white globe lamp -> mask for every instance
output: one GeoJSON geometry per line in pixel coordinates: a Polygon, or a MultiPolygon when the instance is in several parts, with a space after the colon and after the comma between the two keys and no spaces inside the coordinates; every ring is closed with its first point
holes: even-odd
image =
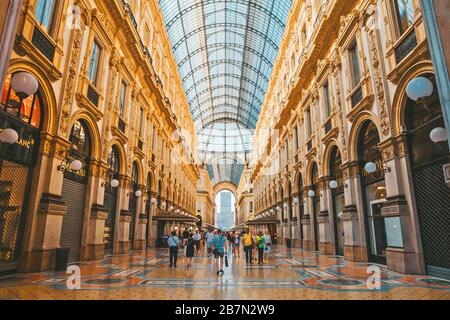
{"type": "Polygon", "coordinates": [[[21,99],[25,99],[30,96],[34,95],[37,91],[39,86],[37,79],[34,76],[27,72],[18,72],[13,75],[11,79],[11,88],[15,91],[17,96],[21,99]]]}
{"type": "Polygon", "coordinates": [[[74,171],[79,171],[82,167],[82,162],[78,160],[74,159],[76,160],[73,160],[70,164],[70,169],[74,171]]]}
{"type": "Polygon", "coordinates": [[[376,164],[373,162],[367,162],[364,167],[365,171],[367,171],[369,173],[375,173],[377,169],[376,164]]]}
{"type": "Polygon", "coordinates": [[[443,142],[447,141],[448,138],[446,129],[442,127],[435,127],[430,133],[430,139],[435,143],[443,142]]]}
{"type": "Polygon", "coordinates": [[[9,144],[13,144],[17,142],[19,138],[17,131],[11,128],[5,128],[7,129],[3,129],[0,133],[0,141],[9,144]]]}
{"type": "Polygon", "coordinates": [[[416,77],[409,82],[406,88],[406,93],[409,98],[414,101],[416,101],[419,99],[429,97],[433,94],[433,85],[431,81],[427,78],[423,77],[416,77]]]}
{"type": "Polygon", "coordinates": [[[110,183],[111,187],[116,188],[119,186],[119,181],[116,179],[112,179],[110,183]]]}
{"type": "Polygon", "coordinates": [[[141,197],[142,195],[142,191],[141,190],[137,190],[135,193],[136,198],[137,197],[141,197]]]}
{"type": "Polygon", "coordinates": [[[315,195],[315,191],[313,190],[309,190],[308,193],[309,198],[310,197],[314,197],[315,195]]]}
{"type": "Polygon", "coordinates": [[[335,180],[333,180],[329,182],[329,187],[332,189],[336,189],[338,186],[337,181],[335,180]]]}

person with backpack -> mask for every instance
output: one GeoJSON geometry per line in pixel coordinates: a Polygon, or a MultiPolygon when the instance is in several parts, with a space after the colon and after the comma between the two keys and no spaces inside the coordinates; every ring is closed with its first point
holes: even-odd
{"type": "Polygon", "coordinates": [[[213,244],[214,250],[215,261],[216,267],[216,271],[217,275],[222,274],[224,273],[223,268],[223,261],[225,253],[227,250],[226,237],[223,235],[221,229],[217,230],[217,234],[214,238],[213,244]]]}
{"type": "Polygon", "coordinates": [[[248,228],[242,238],[242,240],[246,257],[246,263],[248,264],[252,264],[252,256],[253,244],[253,240],[249,230],[248,228]]]}
{"type": "Polygon", "coordinates": [[[169,252],[170,260],[170,268],[172,267],[176,268],[176,266],[178,254],[179,245],[180,241],[177,235],[176,231],[172,231],[171,235],[168,239],[169,252]]]}
{"type": "Polygon", "coordinates": [[[258,252],[258,264],[263,264],[265,245],[265,239],[261,230],[258,234],[256,237],[256,244],[258,252]]]}

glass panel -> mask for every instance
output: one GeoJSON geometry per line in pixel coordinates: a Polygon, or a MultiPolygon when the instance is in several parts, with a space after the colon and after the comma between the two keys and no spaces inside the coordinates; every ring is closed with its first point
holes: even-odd
{"type": "Polygon", "coordinates": [[[97,75],[100,53],[100,47],[98,43],[94,40],[93,46],[90,59],[90,63],[88,73],[89,78],[92,83],[95,83],[97,75]]]}
{"type": "Polygon", "coordinates": [[[414,9],[413,0],[395,0],[398,22],[400,30],[400,33],[403,34],[412,24],[414,20],[415,11],[414,9]]]}
{"type": "Polygon", "coordinates": [[[54,9],[55,5],[54,0],[38,0],[36,7],[35,13],[37,18],[37,21],[44,27],[48,30],[50,29],[53,17],[54,9]]]}

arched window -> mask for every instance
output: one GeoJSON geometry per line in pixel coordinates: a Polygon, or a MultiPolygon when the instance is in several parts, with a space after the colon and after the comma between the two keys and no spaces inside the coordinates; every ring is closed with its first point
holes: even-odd
{"type": "Polygon", "coordinates": [[[12,89],[10,84],[12,75],[8,75],[5,80],[0,107],[0,110],[7,112],[11,116],[15,117],[19,119],[23,122],[37,129],[41,129],[42,125],[43,114],[42,109],[42,102],[41,95],[39,91],[35,94],[24,99],[21,104],[21,99],[17,96],[15,91],[12,89]]]}
{"type": "Polygon", "coordinates": [[[139,182],[139,173],[138,166],[136,162],[133,163],[132,172],[132,177],[131,175],[132,181],[132,187],[134,191],[137,191],[139,182]]]}
{"type": "Polygon", "coordinates": [[[91,142],[88,130],[84,122],[80,121],[76,121],[72,127],[71,133],[69,139],[71,146],[68,153],[67,159],[69,163],[74,159],[76,159],[82,162],[82,168],[78,171],[74,171],[70,169],[70,168],[64,171],[65,177],[86,183],[91,151],[91,142]]]}

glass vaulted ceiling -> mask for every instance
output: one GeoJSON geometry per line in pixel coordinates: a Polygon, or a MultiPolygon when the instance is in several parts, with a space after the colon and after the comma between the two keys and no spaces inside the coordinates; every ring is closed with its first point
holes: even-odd
{"type": "Polygon", "coordinates": [[[228,181],[238,185],[245,164],[250,161],[251,147],[251,138],[259,115],[285,26],[292,0],[159,0],[181,77],[199,138],[199,154],[208,171],[213,183],[228,181]]]}

